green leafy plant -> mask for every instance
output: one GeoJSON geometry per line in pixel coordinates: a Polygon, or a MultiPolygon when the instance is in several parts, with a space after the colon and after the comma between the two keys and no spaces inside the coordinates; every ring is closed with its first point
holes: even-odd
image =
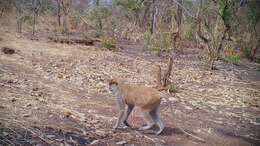
{"type": "Polygon", "coordinates": [[[237,63],[240,59],[240,55],[232,48],[228,48],[225,55],[225,59],[230,62],[233,63],[237,63]]]}
{"type": "Polygon", "coordinates": [[[255,62],[260,63],[260,54],[257,54],[255,57],[255,62]]]}
{"type": "Polygon", "coordinates": [[[101,5],[94,5],[87,9],[87,11],[85,13],[86,18],[90,20],[90,22],[92,22],[93,27],[97,28],[96,29],[96,37],[98,37],[102,36],[102,19],[104,19],[110,16],[111,14],[111,9],[109,7],[101,5]]]}
{"type": "Polygon", "coordinates": [[[225,26],[229,28],[230,27],[231,19],[232,18],[231,15],[232,9],[235,3],[235,0],[219,0],[219,6],[218,10],[219,14],[223,20],[225,26]]]}
{"type": "Polygon", "coordinates": [[[167,87],[167,89],[170,91],[168,92],[175,93],[177,92],[177,86],[172,82],[170,82],[167,87]]]}
{"type": "Polygon", "coordinates": [[[243,53],[247,58],[251,58],[251,51],[252,49],[248,47],[243,49],[243,53]]]}
{"type": "Polygon", "coordinates": [[[110,50],[113,50],[115,47],[115,43],[114,39],[106,37],[104,37],[103,39],[102,37],[101,43],[102,41],[102,46],[110,50]]]}

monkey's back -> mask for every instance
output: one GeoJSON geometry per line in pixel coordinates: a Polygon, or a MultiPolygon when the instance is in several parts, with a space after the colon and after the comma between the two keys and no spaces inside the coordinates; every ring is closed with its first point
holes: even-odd
{"type": "Polygon", "coordinates": [[[159,106],[160,102],[161,99],[160,94],[156,89],[149,87],[146,86],[130,85],[125,84],[121,86],[121,89],[123,93],[124,98],[126,103],[130,105],[137,106],[145,110],[151,110],[158,106],[159,106]]]}

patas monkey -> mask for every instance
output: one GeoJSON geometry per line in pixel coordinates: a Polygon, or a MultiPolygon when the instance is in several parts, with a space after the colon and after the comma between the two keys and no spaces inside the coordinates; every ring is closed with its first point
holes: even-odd
{"type": "Polygon", "coordinates": [[[144,86],[132,85],[126,84],[121,81],[113,79],[109,81],[109,89],[113,94],[116,98],[117,103],[119,110],[119,115],[116,123],[113,128],[114,129],[118,128],[120,124],[124,124],[129,127],[131,126],[127,123],[127,121],[128,117],[135,106],[139,107],[143,113],[143,117],[146,123],[146,125],[142,127],[139,128],[139,130],[145,130],[150,129],[155,123],[159,128],[159,130],[155,133],[158,135],[163,131],[164,127],[163,123],[161,121],[159,114],[159,107],[161,100],[160,92],[153,88],[144,86]]]}

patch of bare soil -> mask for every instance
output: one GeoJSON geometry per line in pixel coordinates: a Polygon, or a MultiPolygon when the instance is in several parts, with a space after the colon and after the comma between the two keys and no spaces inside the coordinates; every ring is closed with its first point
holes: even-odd
{"type": "Polygon", "coordinates": [[[124,77],[129,83],[144,84],[148,86],[155,86],[156,80],[154,71],[156,63],[166,68],[166,59],[152,54],[142,49],[141,45],[122,42],[120,52],[114,52],[92,46],[71,45],[48,42],[44,40],[35,41],[22,38],[17,38],[10,34],[4,32],[5,39],[0,42],[0,47],[6,46],[20,52],[9,55],[2,52],[0,54],[0,145],[142,145],[168,145],[191,146],[195,145],[204,146],[212,145],[243,146],[260,145],[260,116],[260,99],[259,80],[245,80],[244,74],[256,71],[259,66],[251,64],[249,68],[242,69],[233,65],[229,65],[221,61],[217,62],[218,70],[210,71],[205,69],[205,65],[198,55],[199,49],[188,48],[174,60],[174,66],[171,80],[178,86],[178,93],[170,99],[176,111],[173,118],[165,100],[162,104],[162,117],[166,127],[165,131],[159,136],[154,135],[154,129],[142,132],[136,130],[143,122],[138,109],[135,109],[128,121],[133,125],[133,129],[120,129],[114,132],[111,127],[115,123],[117,112],[113,97],[107,90],[107,79],[114,77],[124,77]],[[181,132],[176,125],[180,126],[189,132],[204,139],[205,143],[197,141],[181,132]]]}

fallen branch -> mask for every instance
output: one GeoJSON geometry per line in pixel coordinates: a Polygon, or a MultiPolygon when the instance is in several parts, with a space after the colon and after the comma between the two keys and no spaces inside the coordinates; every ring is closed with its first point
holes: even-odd
{"type": "MultiPolygon", "coordinates": [[[[27,128],[21,124],[20,123],[20,122],[14,119],[12,119],[13,122],[18,125],[22,128],[29,131],[30,132],[36,136],[44,142],[50,145],[53,145],[52,143],[54,142],[52,141],[50,142],[42,137],[43,136],[40,136],[36,133],[30,129],[28,128],[27,128]]],[[[4,120],[10,122],[12,121],[7,119],[1,118],[0,119],[0,120],[4,120]]]]}
{"type": "Polygon", "coordinates": [[[4,142],[7,143],[7,142],[12,145],[15,146],[15,144],[13,143],[8,139],[0,135],[0,139],[1,138],[5,140],[4,142]]]}
{"type": "Polygon", "coordinates": [[[62,36],[58,37],[51,37],[51,36],[47,38],[54,42],[62,43],[71,44],[76,44],[74,43],[79,44],[83,44],[89,46],[95,45],[93,44],[96,42],[100,42],[100,40],[96,39],[85,39],[73,37],[67,38],[69,37],[60,37],[62,36]]]}

